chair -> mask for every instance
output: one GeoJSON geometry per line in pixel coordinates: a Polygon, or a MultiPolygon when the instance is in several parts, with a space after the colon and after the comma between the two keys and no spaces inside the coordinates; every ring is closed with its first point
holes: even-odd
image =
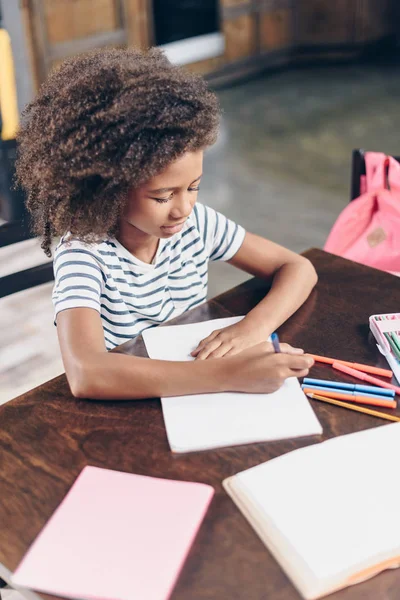
{"type": "MultiPolygon", "coordinates": [[[[22,190],[13,188],[13,183],[15,172],[16,148],[16,138],[3,139],[4,127],[1,111],[0,113],[0,216],[5,222],[0,225],[0,249],[34,237],[30,227],[30,219],[25,207],[25,199],[22,190]]],[[[46,263],[5,276],[0,276],[0,298],[49,282],[53,279],[53,270],[51,261],[46,263]]]]}
{"type": "MultiPolygon", "coordinates": [[[[0,298],[49,282],[53,280],[53,266],[52,262],[48,262],[14,273],[0,277],[0,298]]],[[[0,248],[8,246],[34,237],[30,230],[28,220],[21,221],[7,222],[0,226],[0,248]]]]}
{"type": "MultiPolygon", "coordinates": [[[[350,196],[350,202],[360,196],[360,189],[361,177],[366,176],[365,157],[365,151],[361,149],[354,149],[352,155],[351,183],[350,196]]],[[[400,157],[393,157],[400,163],[400,157]]]]}
{"type": "MultiPolygon", "coordinates": [[[[29,216],[25,210],[24,196],[22,190],[14,190],[12,184],[15,173],[16,147],[16,136],[19,124],[19,117],[11,42],[7,31],[0,29],[0,54],[1,58],[0,79],[1,86],[0,103],[0,216],[6,222],[0,225],[0,248],[26,240],[33,237],[29,223],[29,216]]],[[[51,261],[37,266],[0,277],[0,298],[49,282],[53,279],[53,270],[51,261]]]]}

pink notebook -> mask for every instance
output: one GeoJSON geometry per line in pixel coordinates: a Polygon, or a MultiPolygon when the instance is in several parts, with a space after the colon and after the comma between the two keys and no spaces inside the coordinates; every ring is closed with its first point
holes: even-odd
{"type": "Polygon", "coordinates": [[[15,572],[12,581],[17,585],[69,598],[85,600],[164,600],[169,597],[214,493],[213,487],[202,484],[161,479],[125,473],[87,466],[83,470],[67,495],[33,543],[15,572]]]}

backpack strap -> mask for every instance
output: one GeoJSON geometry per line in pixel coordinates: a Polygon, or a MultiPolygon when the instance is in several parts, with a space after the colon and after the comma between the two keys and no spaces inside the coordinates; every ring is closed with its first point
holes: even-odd
{"type": "Polygon", "coordinates": [[[389,167],[388,157],[383,153],[373,152],[366,152],[365,155],[366,179],[366,192],[371,192],[384,189],[388,189],[388,178],[387,171],[389,167]]]}

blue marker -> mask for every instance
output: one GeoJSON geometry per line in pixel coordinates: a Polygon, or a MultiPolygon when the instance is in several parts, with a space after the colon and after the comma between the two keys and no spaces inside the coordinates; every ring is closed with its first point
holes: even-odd
{"type": "MultiPolygon", "coordinates": [[[[340,388],[329,388],[321,386],[306,384],[303,383],[301,387],[304,389],[306,388],[326,393],[329,393],[329,390],[333,392],[338,393],[348,394],[354,396],[360,395],[358,391],[347,390],[340,388]]],[[[390,401],[390,399],[379,394],[364,393],[361,395],[368,398],[373,398],[383,400],[390,401]]]]}
{"type": "Polygon", "coordinates": [[[271,336],[271,340],[275,353],[280,353],[281,351],[279,342],[279,338],[277,333],[272,333],[271,336]]]}
{"type": "Polygon", "coordinates": [[[312,378],[304,378],[303,381],[304,384],[309,384],[321,387],[333,388],[339,391],[340,389],[345,390],[357,391],[363,394],[366,393],[371,393],[375,395],[379,395],[393,398],[395,394],[394,390],[379,388],[381,387],[358,384],[340,382],[316,379],[312,378]]]}

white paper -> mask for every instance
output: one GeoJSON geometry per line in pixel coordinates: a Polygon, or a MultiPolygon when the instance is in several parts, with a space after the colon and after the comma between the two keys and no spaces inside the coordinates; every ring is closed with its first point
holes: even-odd
{"type": "MultiPolygon", "coordinates": [[[[184,452],[256,442],[267,441],[321,434],[322,429],[296,378],[291,378],[286,381],[280,390],[271,394],[218,393],[162,398],[163,413],[170,447],[175,452],[184,452]]],[[[148,354],[153,359],[178,361],[193,360],[190,353],[202,339],[206,337],[213,331],[230,325],[239,321],[244,317],[233,317],[193,324],[154,328],[146,330],[143,335],[148,354]]]]}
{"type": "Polygon", "coordinates": [[[400,452],[400,422],[375,428],[358,433],[342,436],[289,453],[243,472],[233,478],[245,495],[258,509],[264,520],[267,539],[269,531],[275,530],[274,538],[271,542],[273,549],[286,548],[281,558],[294,565],[297,557],[304,561],[316,580],[333,581],[340,574],[356,574],[359,567],[378,564],[381,560],[395,556],[400,547],[400,520],[397,515],[400,498],[400,479],[397,475],[400,452]]]}

